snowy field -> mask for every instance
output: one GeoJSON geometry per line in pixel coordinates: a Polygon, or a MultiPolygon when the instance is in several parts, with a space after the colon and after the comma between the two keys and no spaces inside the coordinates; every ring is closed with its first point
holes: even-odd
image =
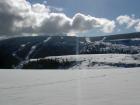
{"type": "MultiPolygon", "coordinates": [[[[43,61],[50,59],[54,61],[57,60],[59,62],[78,62],[74,64],[69,67],[69,69],[107,69],[118,68],[122,68],[126,67],[127,68],[136,67],[140,67],[140,54],[82,54],[80,55],[76,55],[60,56],[54,56],[43,58],[40,60],[45,60],[43,61]]],[[[38,65],[39,64],[34,62],[36,62],[41,59],[32,59],[29,61],[35,63],[34,65],[38,65]]]]}
{"type": "Polygon", "coordinates": [[[40,70],[36,71],[30,70],[0,70],[0,105],[140,105],[140,68],[134,68],[132,69],[115,69],[93,70],[72,70],[66,71],[68,70],[54,70],[56,71],[40,70]]]}

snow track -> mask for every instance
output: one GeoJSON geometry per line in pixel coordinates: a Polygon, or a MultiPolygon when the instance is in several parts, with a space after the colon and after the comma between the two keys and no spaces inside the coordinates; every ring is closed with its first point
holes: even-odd
{"type": "MultiPolygon", "coordinates": [[[[48,42],[51,38],[52,37],[47,37],[44,41],[36,44],[32,46],[29,52],[25,58],[26,59],[21,61],[21,59],[20,60],[21,62],[15,67],[15,69],[19,69],[23,68],[24,64],[28,63],[30,59],[31,54],[33,54],[33,53],[40,44],[44,44],[48,42]]],[[[17,55],[16,59],[18,57],[17,55]]],[[[21,50],[20,48],[19,50],[21,50]]]]}
{"type": "Polygon", "coordinates": [[[20,61],[22,61],[24,59],[20,57],[16,54],[19,52],[23,50],[29,43],[29,42],[25,44],[23,44],[21,45],[18,50],[13,52],[12,55],[17,59],[20,61]]]}

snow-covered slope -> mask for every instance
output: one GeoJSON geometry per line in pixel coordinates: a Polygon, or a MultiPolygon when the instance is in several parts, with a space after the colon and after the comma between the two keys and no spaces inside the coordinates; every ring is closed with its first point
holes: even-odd
{"type": "Polygon", "coordinates": [[[57,71],[32,71],[34,70],[29,71],[23,70],[24,71],[16,70],[0,70],[0,105],[140,105],[140,68],[134,68],[132,69],[120,69],[94,70],[90,70],[64,71],[63,70],[57,71]]]}
{"type": "Polygon", "coordinates": [[[140,67],[140,55],[138,54],[133,55],[129,54],[86,54],[88,55],[82,54],[84,55],[77,55],[59,56],[53,56],[40,59],[31,59],[28,63],[24,65],[24,68],[31,68],[35,69],[37,68],[39,69],[44,68],[48,69],[52,67],[52,69],[61,69],[59,68],[66,69],[94,69],[101,68],[99,69],[115,68],[119,67],[124,68],[136,67],[140,67]]]}
{"type": "Polygon", "coordinates": [[[85,54],[132,54],[136,54],[140,53],[140,33],[132,33],[130,34],[116,35],[97,37],[84,37],[68,36],[61,34],[57,36],[50,35],[32,36],[13,37],[0,40],[0,68],[2,69],[23,68],[24,65],[31,59],[35,59],[53,56],[57,56],[85,54]]]}

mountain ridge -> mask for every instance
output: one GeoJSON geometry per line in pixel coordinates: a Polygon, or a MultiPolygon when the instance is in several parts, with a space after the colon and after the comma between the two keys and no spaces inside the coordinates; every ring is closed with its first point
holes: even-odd
{"type": "Polygon", "coordinates": [[[29,36],[17,37],[1,40],[0,41],[0,54],[1,52],[0,59],[0,68],[14,68],[18,67],[22,68],[24,64],[25,63],[26,63],[31,59],[35,59],[42,58],[50,56],[57,56],[68,55],[87,54],[106,54],[110,53],[115,54],[138,54],[140,51],[140,33],[131,33],[127,34],[123,34],[107,36],[91,37],[86,37],[66,36],[60,36],[62,35],[56,36],[29,36]]]}

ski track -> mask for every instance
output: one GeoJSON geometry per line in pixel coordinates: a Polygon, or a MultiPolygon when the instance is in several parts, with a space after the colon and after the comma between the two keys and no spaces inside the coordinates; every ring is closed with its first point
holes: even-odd
{"type": "MultiPolygon", "coordinates": [[[[38,43],[32,46],[29,52],[25,58],[25,60],[23,60],[21,59],[20,58],[20,57],[17,56],[16,54],[17,57],[15,58],[18,58],[22,61],[14,68],[17,69],[23,69],[21,68],[25,65],[24,64],[28,63],[31,55],[36,49],[38,46],[38,45],[42,44],[42,42],[38,43]]],[[[48,37],[44,40],[43,40],[43,44],[47,43],[50,39],[51,41],[51,37],[48,37]]],[[[21,50],[21,48],[18,49],[21,50]]]]}
{"type": "Polygon", "coordinates": [[[30,42],[27,43],[23,45],[23,43],[18,50],[13,52],[12,55],[17,59],[20,61],[24,60],[16,54],[18,53],[16,52],[22,51],[30,42]]]}

